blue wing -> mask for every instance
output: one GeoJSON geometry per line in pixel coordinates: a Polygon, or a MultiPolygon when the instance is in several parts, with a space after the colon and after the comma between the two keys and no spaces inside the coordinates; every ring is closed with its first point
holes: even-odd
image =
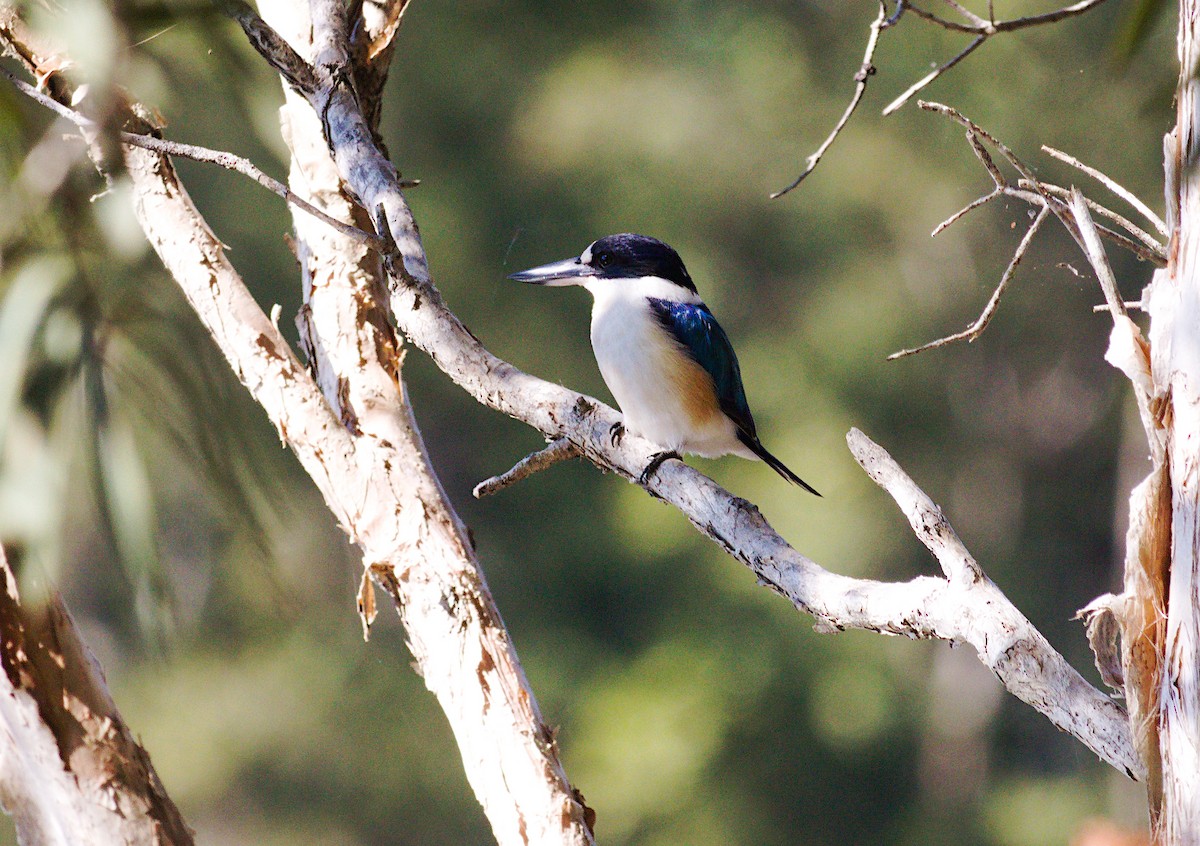
{"type": "Polygon", "coordinates": [[[712,378],[721,409],[750,440],[757,441],[755,424],[746,399],[737,359],[730,341],[705,304],[680,303],[650,297],[649,301],[652,311],[661,323],[678,341],[691,356],[712,378]]]}
{"type": "Polygon", "coordinates": [[[744,393],[738,362],[730,341],[707,307],[702,304],[688,304],[650,298],[649,302],[652,310],[661,323],[693,358],[712,378],[721,409],[737,426],[739,440],[781,476],[816,495],[821,496],[814,488],[804,481],[765,448],[758,439],[755,424],[744,393]]]}

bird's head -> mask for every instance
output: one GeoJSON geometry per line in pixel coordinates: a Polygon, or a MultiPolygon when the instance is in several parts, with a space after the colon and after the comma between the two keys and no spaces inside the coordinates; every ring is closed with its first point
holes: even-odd
{"type": "Polygon", "coordinates": [[[592,243],[579,256],[551,263],[510,275],[510,279],[527,283],[551,286],[583,285],[590,287],[604,280],[619,284],[624,281],[651,278],[660,279],[693,293],[697,291],[678,253],[667,244],[654,238],[635,234],[624,233],[604,237],[592,243]]]}

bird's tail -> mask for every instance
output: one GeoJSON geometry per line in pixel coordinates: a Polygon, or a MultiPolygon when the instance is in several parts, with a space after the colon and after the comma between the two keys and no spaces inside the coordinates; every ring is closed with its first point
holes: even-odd
{"type": "Polygon", "coordinates": [[[747,435],[739,430],[738,435],[742,443],[783,478],[803,488],[816,496],[821,497],[820,493],[798,476],[765,448],[756,437],[747,435]]]}

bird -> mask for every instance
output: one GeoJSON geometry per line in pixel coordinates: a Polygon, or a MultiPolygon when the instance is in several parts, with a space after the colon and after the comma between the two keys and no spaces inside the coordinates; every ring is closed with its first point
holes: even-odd
{"type": "Polygon", "coordinates": [[[613,425],[612,438],[615,445],[627,430],[661,447],[638,479],[643,483],[667,460],[688,453],[713,458],[729,454],[763,461],[783,478],[820,497],[819,493],[765,448],[761,442],[745,394],[738,361],[729,338],[703,300],[677,251],[663,241],[643,235],[622,232],[593,241],[579,256],[539,266],[509,275],[511,280],[543,286],[583,286],[593,297],[590,338],[601,375],[623,413],[623,422],[613,425]]]}

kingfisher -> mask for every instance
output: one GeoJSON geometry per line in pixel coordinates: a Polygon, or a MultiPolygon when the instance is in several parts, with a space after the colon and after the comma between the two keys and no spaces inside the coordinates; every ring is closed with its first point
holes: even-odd
{"type": "Polygon", "coordinates": [[[649,236],[625,233],[603,237],[589,245],[579,256],[536,267],[508,276],[515,281],[548,286],[582,286],[594,296],[590,340],[603,378],[623,413],[623,422],[612,427],[614,444],[628,430],[662,447],[640,475],[643,483],[666,459],[680,459],[683,452],[714,458],[728,454],[761,460],[788,481],[821,495],[761,445],[746,398],[737,358],[728,337],[702,299],[681,258],[670,245],[649,236]]]}

